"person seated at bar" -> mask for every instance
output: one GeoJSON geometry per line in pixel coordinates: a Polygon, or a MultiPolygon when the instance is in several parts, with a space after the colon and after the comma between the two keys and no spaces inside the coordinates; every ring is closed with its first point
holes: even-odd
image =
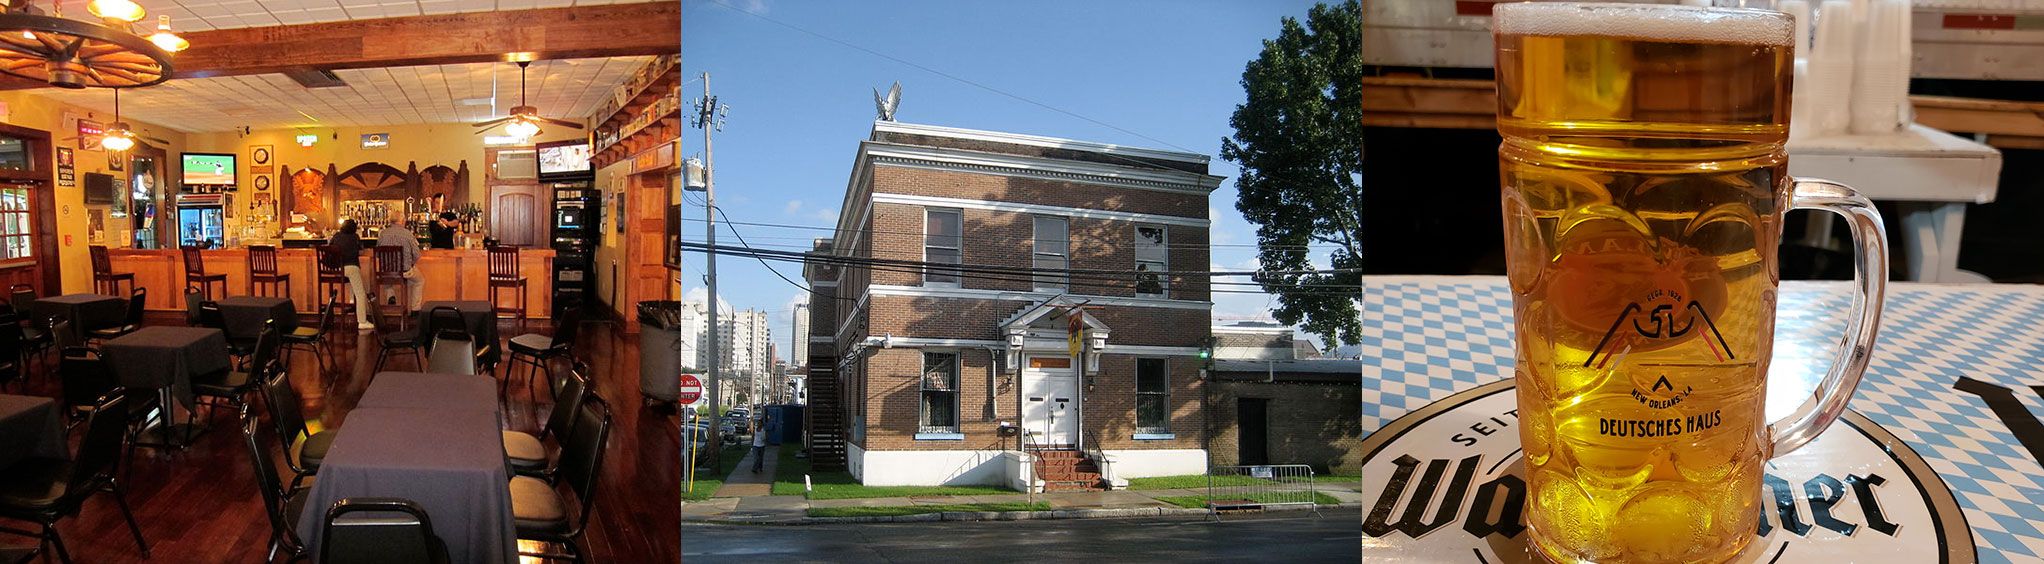
{"type": "MultiPolygon", "coordinates": [[[[420,309],[423,301],[423,279],[417,269],[417,262],[421,252],[415,235],[411,230],[392,226],[381,230],[376,241],[376,246],[395,246],[403,248],[403,255],[401,266],[406,283],[408,300],[407,311],[416,311],[420,309]]],[[[395,304],[395,296],[390,296],[388,303],[395,304]]]]}
{"type": "Polygon", "coordinates": [[[434,249],[454,249],[456,237],[459,227],[458,215],[450,211],[440,213],[437,220],[429,225],[430,247],[434,249]]]}
{"type": "MultiPolygon", "coordinates": [[[[329,240],[329,253],[319,258],[327,267],[340,267],[347,281],[356,304],[367,304],[366,288],[360,268],[361,242],[358,235],[359,228],[355,220],[349,219],[342,222],[337,233],[329,240]]],[[[370,331],[375,329],[375,325],[370,321],[370,307],[356,307],[359,331],[370,331]]]]}

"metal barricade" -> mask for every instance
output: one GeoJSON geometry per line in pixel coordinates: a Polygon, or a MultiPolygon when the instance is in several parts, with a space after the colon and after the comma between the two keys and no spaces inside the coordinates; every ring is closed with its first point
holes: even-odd
{"type": "Polygon", "coordinates": [[[1313,469],[1308,465],[1258,465],[1254,466],[1217,466],[1209,468],[1206,507],[1215,515],[1222,510],[1260,509],[1269,507],[1302,505],[1312,508],[1317,516],[1320,495],[1316,489],[1313,469]]]}

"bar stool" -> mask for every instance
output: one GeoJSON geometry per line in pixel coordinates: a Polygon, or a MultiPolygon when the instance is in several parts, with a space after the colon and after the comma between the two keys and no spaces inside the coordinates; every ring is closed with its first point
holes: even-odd
{"type": "Polygon", "coordinates": [[[376,265],[375,282],[380,298],[384,289],[394,285],[399,291],[389,295],[395,297],[395,308],[400,312],[398,324],[401,331],[407,324],[409,299],[409,286],[404,275],[405,269],[403,264],[404,248],[390,245],[379,245],[374,248],[373,254],[376,265]]]}
{"type": "Polygon", "coordinates": [[[338,296],[339,311],[349,314],[353,313],[356,305],[343,268],[339,267],[330,267],[324,259],[331,253],[330,245],[320,245],[316,247],[315,261],[318,266],[316,285],[320,295],[338,296]]]}
{"type": "Polygon", "coordinates": [[[100,245],[89,246],[94,284],[94,292],[106,295],[121,295],[119,283],[126,282],[131,291],[134,287],[134,273],[114,273],[111,269],[111,263],[107,247],[100,245]]]}
{"type": "Polygon", "coordinates": [[[184,272],[184,281],[187,288],[197,288],[206,301],[215,301],[226,296],[228,289],[227,274],[207,274],[204,267],[201,248],[193,246],[181,246],[180,248],[185,267],[184,272]],[[212,287],[216,282],[219,286],[220,295],[217,299],[213,293],[212,287]]]}
{"type": "Polygon", "coordinates": [[[249,269],[247,286],[250,295],[269,296],[281,286],[282,290],[281,297],[291,297],[291,288],[290,273],[279,273],[277,263],[277,247],[268,245],[253,245],[248,248],[248,263],[249,269]],[[258,291],[259,286],[267,291],[258,291]]]}
{"type": "Polygon", "coordinates": [[[528,291],[527,282],[519,273],[519,248],[509,246],[493,246],[488,249],[488,292],[493,311],[499,319],[504,319],[503,314],[510,313],[518,321],[519,327],[523,331],[528,315],[526,309],[528,291]],[[503,307],[500,297],[500,289],[510,289],[515,288],[519,294],[515,307],[503,307]]]}

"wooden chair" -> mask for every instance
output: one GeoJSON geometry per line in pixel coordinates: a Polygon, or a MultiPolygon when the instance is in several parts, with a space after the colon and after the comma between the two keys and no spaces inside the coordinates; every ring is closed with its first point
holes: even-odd
{"type": "Polygon", "coordinates": [[[331,248],[327,245],[320,245],[316,247],[315,262],[318,266],[317,281],[318,295],[338,296],[344,314],[352,314],[356,306],[353,295],[342,268],[329,266],[323,258],[330,254],[331,248]]]}
{"type": "Polygon", "coordinates": [[[290,274],[278,272],[277,248],[269,245],[253,245],[248,248],[248,291],[250,295],[265,296],[273,295],[281,286],[281,297],[289,298],[291,294],[290,274]]]}
{"type": "Polygon", "coordinates": [[[519,272],[519,248],[509,246],[493,246],[488,249],[488,294],[493,308],[499,319],[503,319],[505,314],[510,314],[518,321],[520,330],[524,329],[528,315],[526,308],[528,293],[527,282],[519,272]],[[500,291],[507,291],[514,288],[517,292],[517,301],[514,307],[504,307],[500,297],[500,291]]]}
{"type": "Polygon", "coordinates": [[[95,292],[104,295],[120,295],[119,282],[127,282],[129,289],[134,289],[134,273],[113,273],[109,253],[107,247],[100,245],[89,246],[95,292]]]}
{"type": "Polygon", "coordinates": [[[379,297],[387,295],[395,298],[395,310],[401,313],[397,326],[401,329],[407,326],[409,302],[409,286],[404,275],[405,270],[403,262],[404,252],[403,246],[379,245],[373,251],[376,269],[374,280],[379,297]],[[383,295],[382,290],[393,285],[398,288],[397,292],[383,295]]]}
{"type": "Polygon", "coordinates": [[[197,287],[207,301],[215,301],[226,296],[228,289],[226,274],[209,274],[205,271],[201,248],[193,246],[180,246],[184,267],[185,287],[197,287]],[[213,286],[216,282],[219,287],[220,296],[216,297],[213,293],[213,286]]]}

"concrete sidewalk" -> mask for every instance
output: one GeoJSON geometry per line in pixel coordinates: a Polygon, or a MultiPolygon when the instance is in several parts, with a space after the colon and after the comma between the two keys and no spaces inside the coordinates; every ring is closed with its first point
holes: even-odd
{"type": "Polygon", "coordinates": [[[770,496],[772,484],[777,471],[780,445],[768,445],[762,452],[765,460],[761,470],[755,474],[752,469],[755,462],[752,450],[748,447],[746,455],[737,464],[718,489],[712,494],[713,498],[736,498],[759,496],[770,496]]]}
{"type": "MultiPolygon", "coordinates": [[[[1203,489],[1129,490],[1037,493],[1032,499],[1049,504],[1051,512],[951,512],[889,517],[812,518],[807,515],[808,508],[869,507],[888,507],[991,503],[1028,503],[1033,497],[1026,493],[954,496],[929,496],[810,500],[797,496],[746,495],[742,497],[724,497],[727,491],[755,491],[750,488],[732,489],[738,477],[752,478],[748,459],[718,491],[716,499],[683,503],[682,516],[683,521],[764,524],[804,524],[859,521],[1005,520],[1043,518],[1123,518],[1205,513],[1204,509],[1190,509],[1164,502],[1161,498],[1206,495],[1203,489]]],[[[1341,501],[1340,507],[1359,507],[1362,494],[1346,489],[1332,488],[1318,491],[1341,501]]]]}

